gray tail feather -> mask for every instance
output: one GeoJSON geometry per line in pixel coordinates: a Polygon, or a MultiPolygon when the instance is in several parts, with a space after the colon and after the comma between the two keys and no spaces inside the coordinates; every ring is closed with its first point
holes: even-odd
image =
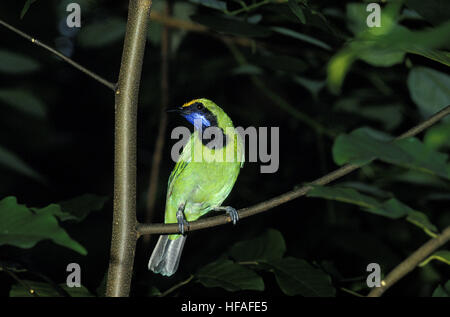
{"type": "Polygon", "coordinates": [[[176,240],[169,239],[169,235],[161,235],[157,243],[149,260],[148,269],[156,273],[159,273],[165,276],[170,276],[174,274],[178,267],[183,248],[187,236],[179,236],[176,240]]]}

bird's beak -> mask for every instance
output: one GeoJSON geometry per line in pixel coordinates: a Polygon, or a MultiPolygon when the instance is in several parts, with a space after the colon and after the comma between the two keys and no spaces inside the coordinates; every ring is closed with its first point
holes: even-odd
{"type": "Polygon", "coordinates": [[[179,107],[175,108],[170,108],[166,109],[166,112],[171,113],[169,112],[174,112],[181,113],[183,109],[182,107],[179,107]]]}

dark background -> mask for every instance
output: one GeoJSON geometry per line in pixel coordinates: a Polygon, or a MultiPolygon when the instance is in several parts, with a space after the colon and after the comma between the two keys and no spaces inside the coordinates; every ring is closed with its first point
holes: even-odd
{"type": "MultiPolygon", "coordinates": [[[[262,27],[283,26],[319,39],[331,46],[329,50],[276,34],[265,37],[239,36],[256,40],[256,47],[235,45],[259,74],[238,73],[239,64],[220,36],[236,38],[234,32],[190,32],[174,29],[169,73],[170,105],[177,106],[192,99],[204,97],[213,100],[225,110],[236,126],[280,127],[280,166],[275,174],[260,174],[260,163],[246,163],[226,203],[238,209],[252,205],[288,191],[337,168],[331,153],[334,137],[318,133],[310,126],[282,108],[266,93],[269,89],[296,110],[306,114],[336,136],[362,126],[368,126],[397,135],[421,121],[422,117],[408,90],[407,81],[410,64],[425,66],[448,73],[446,66],[421,56],[408,54],[402,62],[388,67],[377,67],[361,61],[355,62],[339,94],[333,94],[324,86],[315,98],[309,91],[292,80],[296,75],[325,84],[327,63],[352,35],[345,19],[346,1],[310,1],[311,7],[324,14],[333,30],[307,15],[307,24],[299,23],[286,4],[270,4],[238,17],[243,19],[260,13],[262,27]],[[371,118],[358,111],[339,111],[337,105],[357,100],[358,107],[392,105],[398,106],[399,122],[387,131],[385,124],[389,113],[380,113],[380,119],[371,118]],[[254,83],[255,76],[268,90],[254,83]]],[[[110,197],[101,211],[92,212],[82,223],[62,223],[72,237],[88,249],[86,257],[48,241],[39,242],[32,250],[0,245],[0,259],[24,264],[60,283],[65,281],[67,263],[76,262],[82,266],[82,283],[93,293],[101,285],[108,266],[111,231],[113,186],[114,98],[112,91],[43,50],[2,27],[0,31],[0,49],[28,56],[39,63],[39,70],[24,74],[0,74],[0,89],[13,88],[28,91],[44,105],[46,117],[32,116],[0,101],[0,145],[13,152],[42,176],[41,182],[0,165],[0,197],[15,196],[23,205],[40,207],[87,193],[110,197]]],[[[132,290],[132,296],[148,296],[152,286],[164,290],[193,274],[197,268],[215,260],[237,241],[252,238],[270,228],[280,230],[286,242],[288,255],[307,260],[324,268],[331,274],[338,296],[351,296],[340,289],[347,288],[365,294],[369,291],[364,285],[367,263],[378,262],[386,273],[429,238],[422,230],[401,219],[394,220],[363,212],[355,205],[310,198],[300,198],[259,215],[244,219],[235,226],[227,225],[190,233],[178,274],[169,280],[147,272],[147,264],[156,236],[149,247],[138,241],[132,290]]],[[[114,82],[118,76],[124,35],[119,35],[98,45],[80,40],[83,27],[113,19],[125,22],[127,13],[125,1],[79,1],[82,8],[82,30],[69,30],[64,26],[66,1],[37,1],[20,20],[24,1],[1,1],[0,18],[63,52],[87,68],[114,82]]],[[[144,217],[149,177],[159,120],[161,89],[160,23],[151,21],[149,41],[146,48],[139,99],[137,164],[138,190],[138,220],[144,217]]],[[[404,169],[383,163],[375,163],[340,180],[363,182],[389,192],[424,213],[441,229],[450,223],[447,200],[426,201],[419,199],[428,193],[448,191],[448,182],[440,188],[394,181],[391,177],[403,173],[404,169]]],[[[415,270],[392,288],[387,295],[430,296],[436,286],[449,278],[448,266],[439,261],[415,270]]],[[[170,148],[177,140],[170,140],[170,130],[185,122],[174,116],[169,116],[157,195],[155,221],[162,221],[167,180],[174,163],[170,158],[170,148]]],[[[180,20],[190,10],[198,16],[212,19],[225,16],[220,11],[191,3],[173,12],[180,20]]],[[[198,283],[190,283],[173,294],[178,295],[225,295],[230,294],[220,288],[206,288],[198,283]]],[[[266,286],[265,295],[283,295],[272,274],[262,273],[266,286]]],[[[438,24],[428,19],[410,19],[402,23],[411,29],[421,29],[438,24]]],[[[7,296],[14,280],[0,271],[0,295],[7,296]]],[[[153,10],[161,13],[163,4],[155,2],[153,10]]],[[[34,275],[23,272],[23,278],[36,279],[34,275]]],[[[237,3],[229,1],[229,8],[240,8],[237,3]]],[[[120,29],[116,22],[112,22],[112,30],[120,29]]],[[[260,294],[242,290],[243,294],[260,294]]]]}

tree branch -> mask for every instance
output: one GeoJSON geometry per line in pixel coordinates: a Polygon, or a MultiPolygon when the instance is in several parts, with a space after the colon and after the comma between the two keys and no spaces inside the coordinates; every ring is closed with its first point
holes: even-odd
{"type": "Polygon", "coordinates": [[[450,225],[439,235],[437,237],[430,240],[423,245],[402,262],[391,271],[381,283],[381,287],[377,287],[372,290],[368,295],[368,297],[380,297],[383,293],[411,271],[426,258],[430,255],[437,249],[442,246],[450,240],[450,225]]]}
{"type": "Polygon", "coordinates": [[[167,27],[172,28],[180,29],[188,31],[197,32],[208,32],[209,28],[203,25],[189,21],[182,20],[175,18],[171,16],[166,13],[162,13],[157,11],[152,11],[150,16],[152,21],[160,23],[167,27]]]}
{"type": "Polygon", "coordinates": [[[115,84],[108,81],[95,73],[91,71],[69,58],[64,55],[53,48],[41,42],[35,38],[16,28],[7,23],[0,18],[0,25],[2,25],[13,32],[30,41],[34,44],[43,48],[61,59],[74,67],[105,86],[114,91],[116,87],[115,84]]]}
{"type": "MultiPolygon", "coordinates": [[[[238,210],[239,218],[245,218],[256,214],[261,213],[285,203],[297,198],[305,195],[308,191],[312,189],[311,185],[306,185],[250,207],[238,210]]],[[[410,129],[396,138],[396,140],[414,136],[418,134],[434,124],[446,116],[450,114],[450,106],[448,106],[432,116],[418,125],[410,129]]],[[[165,224],[161,223],[157,224],[147,224],[137,223],[137,231],[139,235],[154,234],[167,234],[178,233],[178,224],[165,224]]],[[[325,185],[334,181],[360,168],[360,165],[352,164],[346,164],[340,168],[315,180],[310,184],[315,185],[325,185]]],[[[232,221],[228,215],[220,215],[191,222],[186,231],[192,231],[222,225],[232,221]]]]}
{"type": "Polygon", "coordinates": [[[115,156],[114,179],[114,206],[111,251],[107,282],[106,296],[128,296],[132,277],[134,257],[137,237],[136,228],[136,135],[138,95],[145,47],[147,30],[152,0],[130,0],[127,25],[115,103],[115,156]]]}
{"type": "Polygon", "coordinates": [[[179,29],[184,31],[193,32],[204,33],[206,34],[224,41],[231,42],[241,46],[248,47],[260,46],[262,47],[267,46],[253,39],[247,37],[239,36],[228,36],[221,34],[215,32],[208,27],[204,25],[189,21],[179,19],[157,11],[152,11],[151,16],[152,21],[159,23],[167,27],[174,29],[179,29]]]}

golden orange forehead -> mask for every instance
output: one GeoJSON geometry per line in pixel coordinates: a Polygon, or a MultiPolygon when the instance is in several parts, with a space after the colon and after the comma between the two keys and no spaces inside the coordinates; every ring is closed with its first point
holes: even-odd
{"type": "Polygon", "coordinates": [[[200,101],[198,100],[200,99],[195,99],[182,105],[182,107],[188,107],[196,102],[200,101]]]}

